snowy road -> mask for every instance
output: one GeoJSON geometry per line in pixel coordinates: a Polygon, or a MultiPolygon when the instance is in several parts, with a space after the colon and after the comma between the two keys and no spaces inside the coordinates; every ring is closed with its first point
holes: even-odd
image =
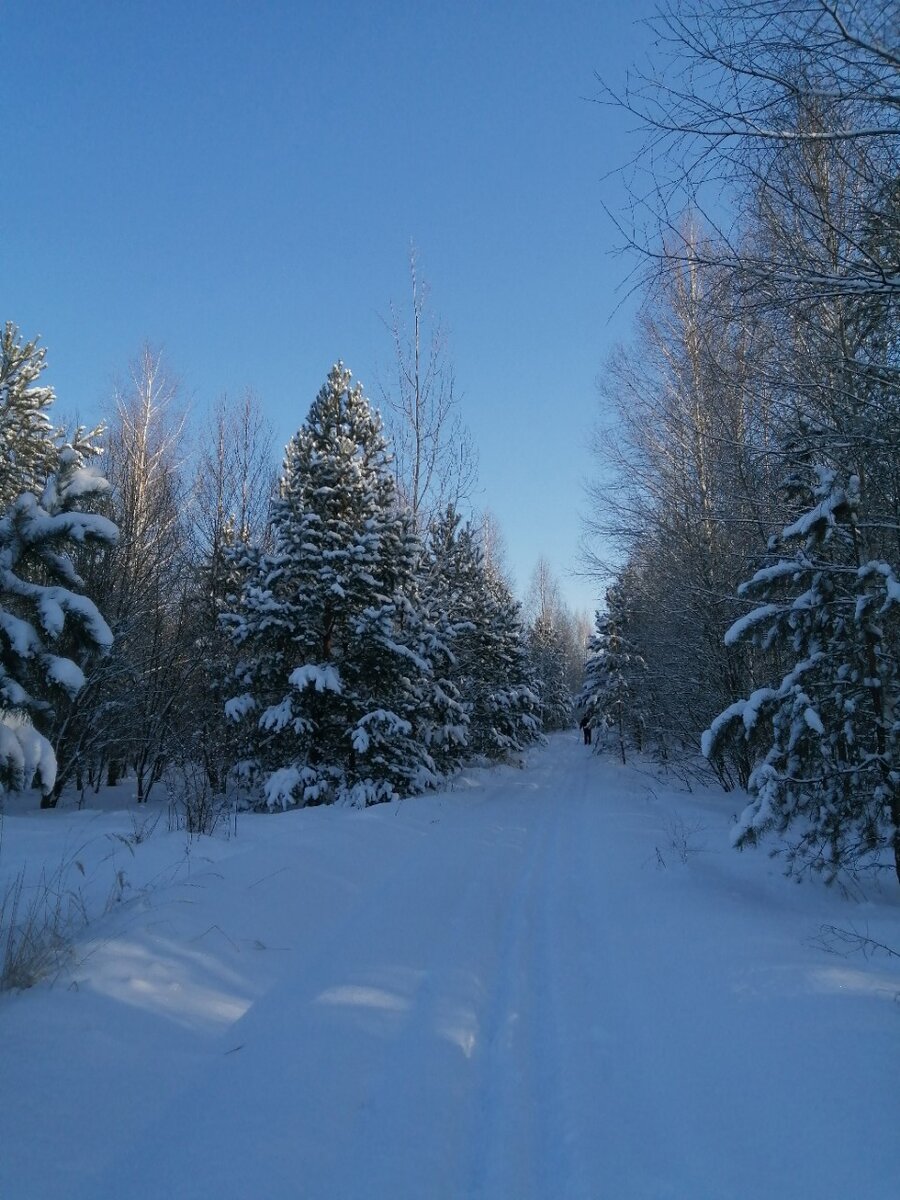
{"type": "MultiPolygon", "coordinates": [[[[13,1045],[0,1099],[13,1114],[0,1172],[2,1200],[82,1198],[265,1200],[582,1200],[677,1197],[686,1200],[900,1195],[897,980],[873,966],[830,957],[804,943],[821,923],[859,916],[831,892],[788,886],[762,856],[739,856],[725,847],[729,800],[666,794],[648,776],[591,758],[572,736],[536,753],[529,769],[477,774],[470,789],[362,813],[314,812],[248,820],[247,832],[192,867],[191,885],[170,903],[161,897],[135,914],[76,971],[78,991],[56,989],[17,998],[0,1011],[13,1045]],[[34,1128],[49,1098],[63,1134],[34,1128]],[[678,824],[694,830],[687,863],[678,855],[678,824]]],[[[868,905],[869,916],[897,924],[898,905],[889,894],[868,905]]]]}

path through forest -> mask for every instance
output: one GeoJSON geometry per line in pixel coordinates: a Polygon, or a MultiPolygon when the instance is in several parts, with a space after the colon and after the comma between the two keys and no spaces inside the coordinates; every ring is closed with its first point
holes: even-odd
{"type": "MultiPolygon", "coordinates": [[[[900,1194],[897,979],[877,964],[834,958],[806,941],[823,923],[859,920],[859,907],[814,885],[793,888],[762,855],[738,855],[727,846],[729,797],[688,795],[630,767],[599,761],[567,734],[533,755],[528,768],[473,773],[452,792],[359,813],[313,812],[245,820],[236,839],[192,856],[191,877],[111,924],[74,975],[74,984],[6,1001],[0,1020],[16,1040],[0,1097],[16,1113],[0,1167],[0,1192],[6,1200],[46,1197],[310,1200],[586,1200],[838,1197],[900,1194]],[[46,1164],[34,1155],[34,1137],[45,1138],[46,1164]],[[53,1124],[66,1129],[54,1158],[53,1124]],[[36,1128],[48,1102],[56,1121],[36,1128]]],[[[869,917],[896,924],[898,906],[889,893],[865,904],[869,917]]]]}

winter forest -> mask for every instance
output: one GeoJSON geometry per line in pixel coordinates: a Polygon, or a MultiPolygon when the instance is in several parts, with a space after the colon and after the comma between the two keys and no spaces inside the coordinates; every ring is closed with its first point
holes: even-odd
{"type": "MultiPolygon", "coordinates": [[[[393,453],[379,415],[342,363],[334,365],[286,453],[276,483],[264,415],[253,395],[218,405],[192,464],[184,454],[186,427],[160,354],[142,352],[106,426],[68,433],[53,426],[53,393],[39,383],[46,352],[9,322],[3,331],[0,388],[4,468],[1,778],[6,789],[40,788],[43,807],[54,807],[67,785],[81,794],[132,776],[140,804],[160,785],[177,798],[189,826],[211,827],[227,802],[278,808],[344,802],[361,807],[438,787],[469,757],[501,761],[572,720],[572,695],[580,680],[587,622],[568,613],[545,561],[539,561],[529,594],[527,622],[505,576],[498,531],[489,516],[464,522],[459,511],[475,462],[453,410],[452,385],[437,332],[421,369],[417,341],[407,355],[397,327],[400,388],[388,410],[398,429],[393,453]]],[[[415,337],[423,319],[422,302],[414,293],[415,337]]]]}
{"type": "Polygon", "coordinates": [[[345,801],[362,806],[439,786],[467,759],[502,760],[579,715],[596,731],[595,749],[632,750],[695,772],[699,749],[722,788],[750,791],[733,839],[743,847],[771,832],[783,839],[789,869],[835,875],[874,861],[889,846],[900,878],[900,784],[898,780],[898,381],[896,325],[900,264],[893,5],[852,6],[852,22],[818,1],[791,11],[747,0],[709,12],[663,11],[657,26],[674,51],[668,64],[602,99],[631,113],[646,132],[619,227],[636,254],[641,307],[635,335],[604,367],[596,437],[597,474],[587,504],[586,564],[604,590],[583,682],[585,619],[566,611],[546,562],[538,562],[525,619],[505,578],[497,524],[469,507],[478,457],[460,417],[442,327],[431,327],[413,253],[411,322],[393,316],[396,381],[381,391],[382,420],[342,363],[333,367],[275,475],[265,416],[254,396],[219,404],[193,455],[185,452],[185,417],[162,357],[145,348],[101,429],[56,430],[50,390],[39,384],[46,351],[9,323],[3,332],[0,391],[3,470],[0,779],[9,790],[39,785],[48,806],[70,785],[82,791],[133,773],[141,802],[165,779],[205,813],[239,785],[244,803],[281,807],[345,801]]]}
{"type": "Polygon", "coordinates": [[[750,801],[733,830],[739,848],[772,833],[781,841],[790,871],[820,871],[826,879],[873,862],[889,847],[900,879],[900,583],[900,413],[897,327],[900,296],[900,193],[898,189],[898,9],[893,3],[783,5],[743,0],[710,9],[666,8],[656,27],[672,57],[605,101],[627,108],[647,134],[632,182],[633,209],[619,220],[622,233],[641,254],[642,305],[635,340],[615,353],[603,378],[604,405],[595,448],[605,471],[592,489],[589,526],[600,541],[593,565],[614,578],[595,632],[584,701],[624,757],[628,746],[668,760],[701,750],[723,788],[749,790],[750,801]]]}
{"type": "MultiPolygon", "coordinates": [[[[3,1200],[211,1200],[597,1200],[788,1200],[900,1194],[896,1148],[900,869],[900,0],[659,0],[643,24],[647,51],[617,77],[598,69],[589,102],[597,124],[626,122],[628,154],[595,166],[611,256],[590,268],[616,274],[625,335],[596,344],[592,424],[571,429],[570,456],[551,465],[561,489],[583,447],[592,464],[573,523],[596,611],[572,605],[549,547],[534,542],[532,578],[520,589],[491,500],[505,481],[483,476],[463,397],[500,412],[509,462],[568,420],[581,379],[563,356],[539,414],[512,381],[500,397],[459,385],[452,341],[432,299],[417,245],[407,240],[406,301],[379,318],[388,370],[364,386],[343,360],[324,359],[317,392],[273,399],[248,389],[196,406],[178,382],[178,361],[147,341],[84,424],[55,378],[53,344],[10,310],[0,331],[0,1016],[3,1200]],[[289,404],[297,427],[282,451],[267,404],[289,404]]],[[[421,77],[482,112],[480,85],[456,84],[466,56],[513,57],[507,20],[438,6],[421,77]]],[[[466,178],[483,172],[483,203],[529,142],[515,113],[516,138],[481,142],[409,133],[416,175],[437,174],[437,143],[461,195],[449,228],[469,239],[466,178]]],[[[484,236],[514,248],[506,285],[535,297],[550,280],[575,188],[556,180],[559,222],[525,250],[509,203],[484,236]]],[[[358,127],[377,151],[389,95],[413,122],[433,101],[376,55],[358,127]]],[[[277,77],[267,21],[297,54],[323,14],[271,12],[248,25],[235,5],[236,41],[277,77]]],[[[503,378],[554,308],[583,336],[565,281],[530,327],[517,309],[500,328],[522,327],[519,352],[475,326],[503,378]]],[[[296,102],[332,151],[356,112],[350,82],[339,103],[296,102]]],[[[559,51],[542,15],[523,14],[523,114],[539,55],[559,51]]],[[[353,3],[346,62],[375,36],[353,3]]],[[[409,31],[386,4],[382,37],[399,54],[409,31]]],[[[552,11],[580,41],[581,5],[552,11]]],[[[197,105],[218,128],[225,87],[197,105]]],[[[541,489],[524,470],[513,499],[541,489]]]]}

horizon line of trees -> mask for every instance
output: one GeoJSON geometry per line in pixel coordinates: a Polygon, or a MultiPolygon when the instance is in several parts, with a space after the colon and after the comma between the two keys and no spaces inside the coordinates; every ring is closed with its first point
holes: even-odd
{"type": "MultiPolygon", "coordinates": [[[[248,801],[277,806],[333,802],[369,804],[433,787],[467,759],[500,760],[571,721],[571,695],[582,666],[586,623],[568,612],[545,561],[538,564],[541,598],[526,620],[504,573],[500,533],[490,516],[478,524],[459,515],[474,479],[471,460],[459,457],[452,398],[440,384],[442,343],[434,350],[424,383],[400,360],[407,388],[391,421],[413,423],[400,469],[377,413],[341,363],[334,367],[287,451],[277,480],[268,425],[254,394],[216,404],[197,455],[186,454],[186,420],[161,356],[146,347],[113,397],[107,426],[67,437],[51,423],[52,390],[39,384],[46,351],[7,323],[0,348],[0,792],[39,786],[44,806],[54,806],[66,786],[82,790],[133,778],[139,803],[173,770],[217,796],[238,779],[248,801]],[[447,436],[458,450],[443,456],[447,436]]],[[[420,293],[415,293],[417,338],[428,337],[420,293]]]]}

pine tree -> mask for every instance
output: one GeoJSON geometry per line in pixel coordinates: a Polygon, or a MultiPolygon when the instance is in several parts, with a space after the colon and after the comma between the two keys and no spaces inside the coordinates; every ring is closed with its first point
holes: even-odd
{"type": "Polygon", "coordinates": [[[233,607],[248,569],[256,566],[256,549],[263,541],[267,514],[277,476],[271,465],[271,435],[254,393],[247,391],[236,405],[223,397],[216,405],[206,430],[206,446],[197,463],[193,492],[191,540],[191,576],[188,599],[192,611],[191,636],[195,653],[205,663],[202,677],[193,680],[188,718],[180,732],[181,754],[190,763],[201,763],[213,793],[222,793],[230,770],[241,757],[239,728],[225,717],[224,704],[232,692],[237,651],[220,618],[233,607]]]}
{"type": "Polygon", "coordinates": [[[604,707],[602,700],[605,688],[606,671],[605,658],[607,639],[607,617],[598,610],[595,614],[595,629],[588,641],[582,686],[575,699],[576,708],[591,730],[603,728],[602,712],[604,707]]]}
{"type": "Polygon", "coordinates": [[[46,349],[38,347],[37,340],[24,343],[16,326],[7,321],[0,337],[0,512],[4,511],[21,493],[28,491],[39,494],[49,474],[56,469],[59,440],[54,433],[48,412],[54,398],[52,388],[37,383],[46,366],[46,349]]]}
{"type": "Polygon", "coordinates": [[[776,648],[789,665],[779,683],[760,688],[723,711],[703,737],[705,756],[715,758],[731,738],[750,743],[758,754],[749,782],[750,800],[732,835],[737,846],[752,845],[769,830],[784,834],[790,829],[798,836],[787,852],[790,871],[811,867],[831,881],[842,868],[851,868],[886,845],[892,846],[896,872],[900,880],[900,719],[900,582],[891,563],[862,555],[859,476],[840,481],[835,472],[807,459],[801,462],[789,489],[807,495],[808,510],[772,541],[772,560],[738,590],[760,603],[732,626],[725,638],[730,645],[746,639],[766,650],[776,648]]]}
{"type": "Polygon", "coordinates": [[[639,751],[644,743],[644,723],[641,700],[641,687],[646,668],[643,660],[627,636],[627,608],[621,589],[614,586],[606,592],[606,611],[595,615],[595,633],[589,641],[584,683],[575,704],[598,734],[594,744],[598,752],[604,747],[603,733],[614,734],[622,761],[626,762],[626,748],[633,743],[639,751]]]}
{"type": "MultiPolygon", "coordinates": [[[[842,297],[829,291],[792,310],[792,336],[782,369],[787,404],[779,448],[784,482],[778,493],[782,530],[772,538],[761,568],[737,590],[756,606],[732,625],[725,643],[755,645],[766,684],[722,711],[704,736],[704,749],[713,760],[735,742],[747,749],[754,763],[748,784],[751,800],[735,828],[734,841],[749,846],[769,831],[785,836],[788,871],[815,870],[831,882],[842,869],[854,870],[889,848],[900,881],[900,525],[898,518],[900,420],[897,296],[855,285],[842,297]]],[[[871,192],[844,261],[832,218],[817,249],[821,268],[852,278],[861,258],[877,264],[880,273],[894,271],[900,251],[894,172],[871,192]]],[[[836,186],[834,145],[806,147],[799,179],[816,181],[815,197],[828,196],[828,214],[860,203],[859,194],[836,186]]]]}
{"type": "Polygon", "coordinates": [[[546,560],[541,556],[536,564],[526,596],[525,610],[528,615],[527,640],[532,671],[541,708],[543,729],[548,732],[570,727],[573,718],[572,693],[568,685],[571,647],[570,628],[570,615],[561,599],[559,586],[546,560]]]}
{"type": "Polygon", "coordinates": [[[423,612],[417,575],[422,549],[409,518],[399,507],[380,419],[341,363],[333,367],[303,426],[288,445],[277,497],[272,506],[269,533],[270,547],[247,573],[235,611],[225,618],[242,656],[236,674],[242,693],[227,703],[228,716],[247,723],[251,770],[260,780],[268,806],[339,801],[365,805],[409,794],[439,782],[438,758],[459,737],[464,718],[449,683],[443,686],[440,661],[446,653],[423,612]]]}
{"type": "Polygon", "coordinates": [[[485,741],[494,757],[505,757],[512,753],[518,753],[541,738],[540,700],[522,623],[520,606],[512,595],[506,582],[498,572],[488,569],[485,574],[486,586],[486,618],[482,634],[485,658],[493,663],[492,673],[484,699],[485,741]]]}
{"type": "Polygon", "coordinates": [[[468,719],[468,750],[474,755],[497,760],[519,752],[539,736],[538,701],[516,602],[499,573],[486,564],[474,528],[463,524],[453,508],[432,524],[429,539],[431,566],[428,585],[432,609],[443,614],[445,636],[453,655],[453,673],[468,719]]]}
{"type": "Polygon", "coordinates": [[[532,624],[528,634],[529,653],[536,681],[541,708],[543,729],[548,732],[570,728],[573,720],[572,696],[568,684],[568,657],[565,631],[552,615],[539,614],[532,624]]]}
{"type": "Polygon", "coordinates": [[[255,562],[255,549],[237,536],[230,519],[223,522],[217,542],[194,567],[186,598],[188,639],[195,657],[203,663],[203,678],[191,680],[190,704],[178,731],[177,759],[189,764],[200,764],[214,795],[224,791],[229,770],[240,757],[240,738],[234,723],[225,716],[224,706],[232,690],[237,650],[222,621],[235,604],[249,562],[255,562]]]}
{"type": "MultiPolygon", "coordinates": [[[[83,509],[106,490],[106,482],[86,465],[95,450],[91,436],[80,430],[71,443],[57,448],[48,433],[43,449],[32,444],[26,469],[32,483],[39,464],[55,460],[56,471],[46,479],[40,497],[27,490],[13,500],[0,521],[0,789],[21,790],[37,779],[47,804],[55,782],[56,760],[48,735],[55,702],[76,697],[85,684],[84,670],[92,656],[109,651],[113,636],[94,603],[86,596],[72,557],[72,550],[92,543],[107,546],[115,543],[116,527],[103,516],[83,509]]],[[[39,421],[37,412],[30,428],[49,430],[49,422],[39,421]]],[[[13,457],[15,473],[20,464],[14,446],[5,448],[13,457]]],[[[44,408],[52,401],[52,392],[44,396],[44,408]]]]}

